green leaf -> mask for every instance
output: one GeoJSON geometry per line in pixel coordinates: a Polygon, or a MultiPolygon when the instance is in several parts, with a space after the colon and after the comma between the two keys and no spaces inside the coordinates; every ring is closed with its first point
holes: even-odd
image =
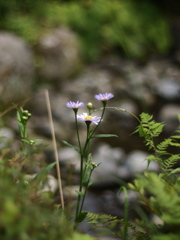
{"type": "Polygon", "coordinates": [[[176,143],[172,142],[170,144],[171,146],[180,147],[180,143],[176,143]]]}
{"type": "Polygon", "coordinates": [[[38,181],[36,182],[42,181],[44,177],[46,177],[48,173],[56,164],[56,162],[54,162],[45,167],[38,173],[34,179],[34,181],[38,181]]]}
{"type": "Polygon", "coordinates": [[[177,174],[175,173],[180,173],[180,168],[175,168],[177,169],[172,170],[168,175],[177,174]]]}
{"type": "Polygon", "coordinates": [[[88,213],[87,211],[82,211],[84,212],[80,212],[76,217],[75,222],[78,223],[82,222],[86,217],[88,213]]]}
{"type": "Polygon", "coordinates": [[[81,192],[77,190],[75,190],[76,193],[82,197],[84,197],[84,194],[81,192]]]}
{"type": "MultiPolygon", "coordinates": [[[[180,135],[172,135],[171,138],[176,139],[180,139],[180,135]]],[[[178,132],[178,131],[177,130],[177,132],[178,132]]],[[[180,133],[180,132],[179,131],[179,133],[180,133]]]]}
{"type": "Polygon", "coordinates": [[[90,138],[95,138],[108,137],[119,137],[117,135],[113,134],[98,134],[93,136],[90,138]]]}
{"type": "Polygon", "coordinates": [[[90,153],[87,158],[86,163],[85,161],[85,166],[83,176],[83,180],[82,178],[83,182],[84,184],[87,180],[88,181],[90,174],[92,170],[92,163],[91,165],[92,161],[92,157],[91,153],[90,153]]]}
{"type": "Polygon", "coordinates": [[[88,183],[88,187],[87,185],[88,188],[92,185],[93,181],[90,177],[90,179],[88,183]]]}
{"type": "Polygon", "coordinates": [[[63,143],[69,147],[73,149],[80,154],[80,150],[75,146],[72,145],[66,141],[62,140],[63,143]]]}
{"type": "Polygon", "coordinates": [[[28,144],[30,144],[28,140],[24,139],[22,139],[22,141],[28,144]]]}

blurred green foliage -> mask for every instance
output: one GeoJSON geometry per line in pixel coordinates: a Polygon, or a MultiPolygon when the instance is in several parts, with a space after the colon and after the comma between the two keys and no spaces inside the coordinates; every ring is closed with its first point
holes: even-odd
{"type": "Polygon", "coordinates": [[[33,1],[29,0],[23,1],[18,0],[0,1],[0,27],[4,29],[13,31],[33,43],[36,43],[39,37],[43,32],[55,27],[64,25],[69,27],[77,33],[81,44],[82,52],[86,59],[92,60],[111,52],[125,53],[126,56],[137,58],[141,58],[155,52],[162,54],[167,52],[171,44],[171,40],[168,22],[155,5],[148,1],[137,2],[130,0],[97,0],[79,1],[75,0],[67,1],[39,0],[33,1]]]}
{"type": "Polygon", "coordinates": [[[40,184],[37,184],[37,181],[29,181],[25,175],[25,174],[19,172],[16,162],[12,161],[4,160],[0,159],[0,230],[0,239],[3,240],[17,239],[20,240],[55,240],[59,239],[68,240],[94,240],[90,236],[81,234],[73,231],[71,222],[65,217],[65,213],[59,208],[54,204],[54,200],[48,195],[43,194],[39,194],[38,190],[40,190],[40,184]]]}
{"type": "Polygon", "coordinates": [[[90,1],[85,4],[78,4],[77,2],[73,2],[70,4],[64,4],[61,6],[50,4],[48,7],[49,20],[51,24],[60,22],[65,25],[69,26],[79,34],[83,50],[88,58],[92,59],[98,57],[100,54],[113,51],[113,50],[122,49],[125,53],[127,55],[138,58],[148,54],[153,51],[157,51],[161,53],[165,52],[168,48],[170,44],[170,36],[168,30],[168,25],[163,17],[154,6],[148,2],[137,5],[133,1],[115,0],[112,1],[97,0],[93,1],[90,1]]]}
{"type": "Polygon", "coordinates": [[[19,173],[18,169],[7,162],[7,164],[1,160],[0,171],[0,189],[1,193],[0,198],[0,239],[3,240],[13,239],[26,240],[32,239],[36,240],[55,239],[68,239],[71,235],[70,227],[68,227],[67,223],[60,213],[54,211],[53,206],[49,201],[43,200],[36,194],[35,189],[33,189],[23,177],[23,175],[19,173]]]}

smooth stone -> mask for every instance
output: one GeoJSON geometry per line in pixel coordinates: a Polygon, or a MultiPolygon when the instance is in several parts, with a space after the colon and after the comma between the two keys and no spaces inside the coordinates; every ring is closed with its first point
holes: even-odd
{"type": "Polygon", "coordinates": [[[151,161],[149,167],[148,165],[148,161],[146,159],[149,155],[148,153],[140,150],[133,150],[135,151],[131,151],[127,156],[125,161],[125,165],[126,165],[129,171],[129,175],[133,176],[137,173],[142,173],[146,170],[151,171],[157,171],[159,170],[159,166],[158,165],[155,161],[151,161]]]}

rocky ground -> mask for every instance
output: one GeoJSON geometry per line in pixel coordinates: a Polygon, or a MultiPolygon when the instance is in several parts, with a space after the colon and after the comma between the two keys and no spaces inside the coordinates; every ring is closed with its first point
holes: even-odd
{"type": "MultiPolygon", "coordinates": [[[[156,121],[166,122],[163,137],[169,136],[178,125],[177,114],[180,114],[180,77],[179,60],[173,61],[167,58],[159,59],[152,59],[142,64],[132,61],[123,59],[119,56],[109,56],[99,60],[95,63],[88,65],[83,64],[78,47],[76,36],[70,30],[62,28],[53,31],[41,38],[35,49],[31,49],[23,40],[9,33],[0,33],[0,85],[2,112],[12,107],[12,103],[25,103],[24,108],[28,109],[33,115],[28,125],[29,135],[32,139],[41,137],[43,144],[49,144],[40,155],[34,155],[34,161],[51,163],[55,159],[52,147],[51,134],[46,105],[44,90],[48,89],[51,103],[55,132],[57,140],[59,159],[62,173],[64,193],[66,201],[74,201],[74,190],[78,184],[79,168],[79,157],[77,153],[63,144],[61,140],[65,140],[72,144],[77,144],[73,111],[65,106],[67,101],[81,101],[85,103],[92,102],[95,108],[100,108],[102,104],[94,98],[94,94],[109,92],[114,93],[114,98],[109,101],[109,107],[120,107],[138,116],[142,112],[153,114],[156,121]]],[[[122,193],[118,193],[120,187],[124,182],[131,181],[137,173],[143,172],[147,166],[144,160],[148,154],[142,140],[136,135],[129,136],[135,129],[138,123],[130,114],[112,109],[108,109],[98,133],[110,133],[117,134],[119,138],[112,138],[95,140],[92,144],[93,161],[101,164],[95,171],[93,175],[93,184],[84,207],[90,211],[114,214],[122,218],[124,201],[122,193]]],[[[1,117],[4,125],[0,130],[3,141],[0,145],[1,150],[11,141],[11,150],[14,151],[20,143],[16,141],[18,135],[15,111],[11,110],[1,117]]],[[[80,135],[84,140],[86,130],[84,125],[80,124],[80,135]]],[[[152,163],[149,170],[158,171],[157,163],[152,163]]],[[[36,173],[40,168],[35,165],[28,174],[36,173]]],[[[136,200],[136,196],[129,192],[129,198],[132,203],[136,200]]],[[[86,108],[79,110],[86,113],[86,108]]],[[[95,114],[100,115],[99,110],[95,114]]]]}

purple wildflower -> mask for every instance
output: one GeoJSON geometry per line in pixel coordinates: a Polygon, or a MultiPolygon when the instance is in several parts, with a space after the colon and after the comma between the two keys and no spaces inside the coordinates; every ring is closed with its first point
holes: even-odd
{"type": "Polygon", "coordinates": [[[99,93],[100,94],[95,95],[95,98],[100,101],[107,101],[115,96],[111,93],[107,93],[103,94],[99,93]]]}
{"type": "Polygon", "coordinates": [[[78,102],[80,101],[74,102],[70,101],[66,103],[66,107],[74,109],[78,109],[79,108],[84,107],[84,103],[82,102],[78,102]]]}
{"type": "Polygon", "coordinates": [[[91,116],[86,113],[84,113],[80,115],[77,115],[77,119],[85,122],[92,122],[96,124],[97,126],[99,122],[102,121],[101,117],[91,116]]]}

